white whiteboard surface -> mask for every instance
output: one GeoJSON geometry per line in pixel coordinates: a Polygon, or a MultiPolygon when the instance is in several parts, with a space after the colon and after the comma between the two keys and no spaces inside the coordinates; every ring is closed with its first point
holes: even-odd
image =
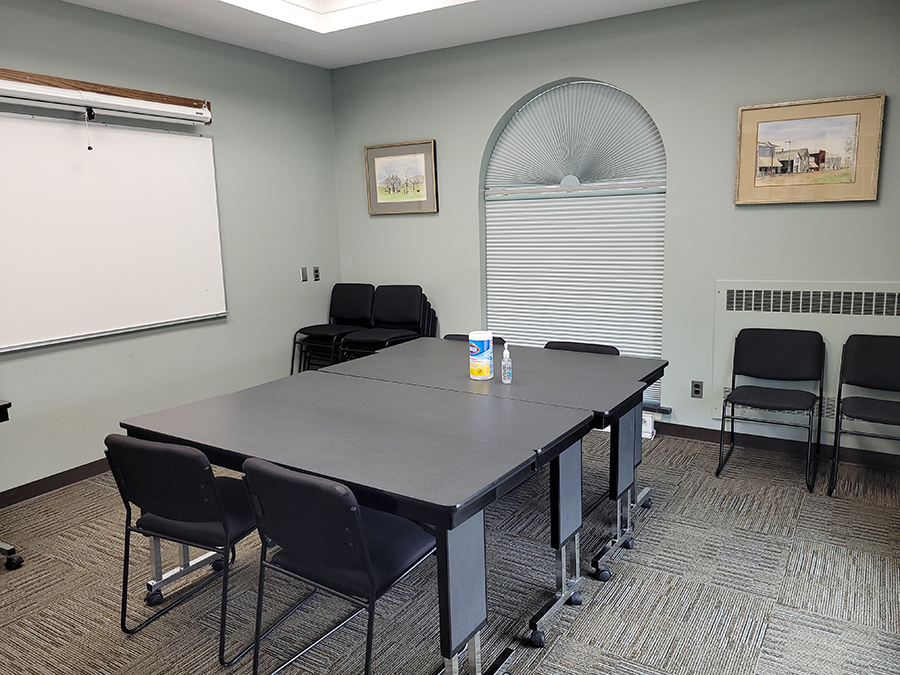
{"type": "Polygon", "coordinates": [[[225,315],[226,311],[212,143],[210,138],[142,129],[91,124],[88,130],[83,122],[15,115],[0,116],[0,352],[225,315]]]}

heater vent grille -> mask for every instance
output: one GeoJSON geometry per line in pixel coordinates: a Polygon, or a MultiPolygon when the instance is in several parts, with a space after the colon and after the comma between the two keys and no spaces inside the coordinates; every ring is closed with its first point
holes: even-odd
{"type": "Polygon", "coordinates": [[[900,316],[900,303],[897,292],[876,291],[800,290],[748,289],[726,289],[726,311],[741,312],[759,312],[872,316],[896,317],[900,316]]]}

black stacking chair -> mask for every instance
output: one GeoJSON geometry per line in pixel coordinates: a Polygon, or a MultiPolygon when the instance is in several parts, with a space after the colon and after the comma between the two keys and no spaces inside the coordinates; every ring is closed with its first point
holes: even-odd
{"type": "Polygon", "coordinates": [[[244,462],[245,481],[263,545],[261,553],[253,664],[254,675],[258,673],[259,654],[266,571],[274,571],[315,587],[310,595],[320,588],[343,599],[356,607],[354,613],[324,636],[298,653],[277,670],[293,662],[364,609],[368,611],[365,674],[370,675],[376,600],[435,549],[435,539],[419,526],[403,517],[359,506],[350,488],[334,481],[286,469],[253,457],[244,462]],[[269,556],[272,547],[278,547],[276,552],[269,556]]]}
{"type": "Polygon", "coordinates": [[[376,288],[374,294],[372,327],[350,333],[342,339],[340,347],[340,360],[367,355],[386,347],[415,339],[423,335],[423,317],[425,297],[419,285],[381,285],[376,288]]]}
{"type": "MultiPolygon", "coordinates": [[[[151,442],[114,434],[106,438],[106,456],[126,509],[121,616],[121,629],[128,634],[136,633],[221,577],[222,581],[220,616],[219,661],[224,665],[230,665],[250,650],[250,645],[230,660],[225,659],[226,625],[229,570],[235,558],[235,544],[255,529],[256,524],[241,479],[214,476],[209,461],[201,451],[187,446],[151,442]],[[128,627],[126,623],[131,533],[175,542],[182,545],[183,570],[192,569],[187,564],[188,545],[219,554],[212,559],[214,573],[150,617],[133,627],[128,627]],[[141,516],[132,525],[132,504],[140,508],[141,516]]],[[[160,590],[151,590],[144,599],[148,605],[158,605],[164,601],[160,590]]],[[[157,552],[155,566],[158,575],[161,564],[157,552]]]]}
{"type": "Polygon", "coordinates": [[[828,495],[832,495],[837,479],[841,435],[845,434],[900,441],[900,434],[889,435],[868,431],[843,429],[843,419],[860,421],[883,425],[900,426],[900,401],[861,395],[844,396],[844,385],[864,390],[856,393],[872,394],[877,393],[900,392],[900,336],[854,334],[849,337],[843,347],[835,421],[834,450],[828,495]]]}
{"type": "Polygon", "coordinates": [[[592,343],[587,343],[560,341],[549,341],[544,346],[545,349],[552,349],[559,350],[583,352],[618,356],[620,352],[615,346],[592,343]]]}
{"type": "Polygon", "coordinates": [[[421,324],[421,335],[425,337],[436,337],[437,319],[436,313],[430,302],[423,293],[423,314],[421,324]]]}
{"type": "Polygon", "coordinates": [[[720,476],[724,466],[734,449],[734,420],[803,428],[807,429],[807,452],[806,483],[809,491],[813,492],[817,470],[821,437],[825,348],[821,334],[816,331],[783,329],[746,328],[740,331],[735,339],[731,388],[723,403],[718,467],[715,475],[720,476]],[[777,420],[743,417],[735,414],[736,406],[774,412],[801,412],[808,416],[807,424],[777,420]],[[748,384],[736,386],[736,377],[791,383],[804,381],[818,383],[818,394],[805,390],[748,384]],[[727,456],[724,451],[726,419],[731,421],[731,441],[727,456]],[[818,419],[815,456],[813,454],[813,431],[816,414],[818,419]]]}
{"type": "Polygon", "coordinates": [[[311,357],[317,357],[321,361],[329,365],[337,362],[339,345],[343,337],[362,328],[368,328],[372,321],[373,301],[375,289],[373,285],[364,283],[338,283],[333,286],[329,311],[329,323],[303,327],[296,331],[292,347],[291,374],[294,374],[295,358],[299,356],[298,372],[308,369],[311,357]]]}

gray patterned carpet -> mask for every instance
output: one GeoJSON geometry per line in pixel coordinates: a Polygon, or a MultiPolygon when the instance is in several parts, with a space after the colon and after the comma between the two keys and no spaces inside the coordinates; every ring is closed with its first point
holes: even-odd
{"type": "MultiPolygon", "coordinates": [[[[647,443],[639,479],[653,488],[653,506],[637,521],[636,548],[617,552],[609,563],[614,576],[607,584],[586,578],[582,607],[567,607],[549,624],[545,649],[526,647],[527,618],[543,604],[553,586],[554,557],[549,549],[548,480],[541,474],[490,507],[486,515],[488,538],[489,623],[481,641],[486,667],[510,643],[517,647],[508,669],[514,675],[877,675],[900,674],[900,475],[844,465],[834,499],[824,495],[824,468],[814,495],[805,491],[802,460],[765,451],[736,450],[720,480],[714,477],[717,447],[702,443],[660,437],[647,443]]],[[[223,673],[216,660],[218,585],[210,588],[135,636],[125,636],[118,627],[124,509],[110,475],[106,474],[0,510],[0,535],[17,545],[27,562],[19,571],[0,570],[0,673],[106,674],[223,673]]],[[[429,559],[380,601],[376,621],[374,673],[423,675],[440,669],[435,564],[429,559]]],[[[284,672],[298,674],[356,675],[362,671],[366,621],[363,613],[284,672]]],[[[296,648],[325,632],[348,608],[339,600],[318,596],[264,645],[263,667],[270,670],[296,648]]],[[[229,631],[233,645],[251,640],[259,541],[253,535],[239,546],[230,598],[229,631]]],[[[608,453],[605,434],[594,432],[585,441],[585,503],[591,502],[606,486],[608,453]]],[[[587,518],[582,534],[582,560],[588,563],[613,513],[606,503],[587,518]]],[[[132,587],[134,617],[144,612],[142,586],[148,567],[144,544],[138,540],[132,587]]],[[[274,583],[267,614],[271,617],[303,590],[286,583],[274,583]]],[[[228,671],[250,673],[249,657],[228,671]]]]}

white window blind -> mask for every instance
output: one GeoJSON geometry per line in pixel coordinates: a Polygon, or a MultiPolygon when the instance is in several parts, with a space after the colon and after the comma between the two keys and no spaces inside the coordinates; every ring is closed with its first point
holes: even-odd
{"type": "MultiPolygon", "coordinates": [[[[638,102],[620,90],[602,83],[578,81],[557,85],[536,96],[517,111],[497,139],[485,172],[485,246],[487,327],[514,345],[541,346],[550,339],[612,344],[625,355],[662,357],[662,308],[665,214],[665,154],[656,125],[638,102]]],[[[647,391],[646,398],[659,400],[659,384],[647,391]]]]}

